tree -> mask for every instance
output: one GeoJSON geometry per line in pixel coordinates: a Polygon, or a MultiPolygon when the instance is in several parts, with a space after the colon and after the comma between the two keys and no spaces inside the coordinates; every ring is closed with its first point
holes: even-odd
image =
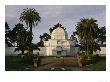
{"type": "Polygon", "coordinates": [[[62,27],[62,25],[58,23],[59,24],[54,25],[54,27],[49,29],[50,33],[52,33],[54,29],[58,28],[59,27],[60,27],[65,30],[67,28],[62,27]]]}
{"type": "Polygon", "coordinates": [[[23,55],[24,53],[24,52],[27,48],[28,44],[29,46],[28,33],[30,32],[27,32],[23,25],[24,24],[17,23],[19,24],[16,24],[12,31],[13,36],[14,34],[13,39],[13,43],[14,41],[17,45],[15,46],[18,47],[14,50],[17,51],[21,50],[23,55]]]}
{"type": "Polygon", "coordinates": [[[6,31],[10,30],[9,26],[7,22],[5,22],[5,31],[8,32],[6,31]]]}
{"type": "Polygon", "coordinates": [[[99,32],[98,37],[98,42],[100,42],[102,46],[105,41],[106,43],[106,30],[105,26],[100,28],[99,29],[98,34],[99,32]]]}
{"type": "Polygon", "coordinates": [[[80,20],[81,21],[77,23],[76,28],[76,34],[78,35],[80,43],[84,48],[85,50],[85,54],[88,55],[91,51],[90,47],[92,47],[95,39],[98,37],[98,32],[97,34],[98,28],[98,24],[96,22],[98,21],[92,18],[89,19],[89,18],[86,19],[84,18],[80,20]]]}
{"type": "Polygon", "coordinates": [[[51,36],[47,33],[42,33],[44,34],[39,36],[41,37],[38,38],[40,38],[40,42],[37,43],[37,46],[40,47],[44,47],[44,42],[42,41],[49,41],[47,40],[51,38],[51,36]]]}
{"type": "Polygon", "coordinates": [[[45,41],[49,41],[47,40],[51,38],[51,36],[47,33],[43,33],[42,37],[40,34],[40,39],[45,41]]]}
{"type": "Polygon", "coordinates": [[[100,50],[101,50],[100,47],[100,45],[96,42],[94,41],[90,46],[90,54],[93,54],[93,51],[97,52],[95,51],[100,50]],[[92,46],[91,47],[91,45],[92,45],[92,46]]]}
{"type": "Polygon", "coordinates": [[[12,42],[13,44],[12,40],[12,36],[13,36],[11,33],[11,28],[10,30],[9,26],[7,22],[5,22],[5,42],[9,48],[10,47],[13,46],[12,42]]]}
{"type": "MultiPolygon", "coordinates": [[[[24,21],[29,28],[31,30],[29,31],[30,33],[29,37],[30,35],[30,40],[29,38],[30,42],[31,45],[32,41],[33,38],[32,35],[32,30],[33,26],[37,26],[38,22],[40,22],[41,17],[40,17],[38,12],[33,8],[28,8],[24,9],[20,16],[19,20],[20,18],[20,21],[24,22],[22,21],[24,21]]],[[[30,47],[29,49],[29,55],[30,53],[30,47]]]]}
{"type": "Polygon", "coordinates": [[[40,52],[40,48],[38,48],[39,46],[37,44],[33,43],[31,43],[31,46],[30,46],[32,50],[39,50],[40,52]]]}
{"type": "Polygon", "coordinates": [[[76,32],[72,32],[74,33],[70,36],[70,40],[71,40],[75,43],[76,47],[78,45],[78,41],[76,37],[76,32]]]}

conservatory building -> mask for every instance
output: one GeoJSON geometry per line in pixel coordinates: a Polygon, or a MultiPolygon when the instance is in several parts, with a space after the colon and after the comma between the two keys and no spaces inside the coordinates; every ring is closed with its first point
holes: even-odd
{"type": "Polygon", "coordinates": [[[44,47],[40,47],[39,55],[52,56],[59,56],[62,55],[60,56],[74,55],[78,52],[78,48],[75,47],[75,44],[72,40],[68,39],[68,35],[66,29],[62,28],[61,25],[62,24],[57,23],[59,24],[55,25],[56,27],[52,32],[50,35],[51,35],[51,39],[47,40],[49,41],[44,41],[44,47]]]}

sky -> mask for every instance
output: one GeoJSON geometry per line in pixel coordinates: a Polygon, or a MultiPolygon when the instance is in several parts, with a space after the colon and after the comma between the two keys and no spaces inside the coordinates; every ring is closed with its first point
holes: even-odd
{"type": "MultiPolygon", "coordinates": [[[[37,26],[33,28],[33,43],[36,43],[40,41],[39,36],[43,34],[44,33],[49,33],[49,28],[51,28],[58,23],[63,24],[61,25],[65,27],[67,32],[69,36],[73,33],[74,30],[75,32],[75,24],[76,26],[77,22],[79,22],[81,18],[91,18],[91,17],[99,21],[97,23],[99,27],[102,27],[106,25],[106,6],[104,5],[6,5],[5,8],[5,21],[8,22],[9,26],[11,29],[14,28],[15,25],[20,22],[19,19],[20,15],[23,10],[23,9],[28,8],[35,8],[37,12],[38,12],[41,17],[41,21],[37,26]]],[[[23,24],[25,24],[24,22],[23,24]]]]}

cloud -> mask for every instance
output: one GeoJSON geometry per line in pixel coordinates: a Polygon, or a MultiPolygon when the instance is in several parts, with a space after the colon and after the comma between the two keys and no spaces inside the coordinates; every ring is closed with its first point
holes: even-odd
{"type": "Polygon", "coordinates": [[[5,18],[7,22],[8,22],[11,27],[15,27],[13,26],[19,22],[19,18],[20,14],[21,13],[23,9],[28,8],[35,8],[39,13],[41,17],[41,24],[40,22],[36,28],[33,28],[34,39],[33,42],[36,43],[39,41],[39,36],[45,32],[49,33],[49,28],[53,27],[56,23],[60,22],[63,26],[67,28],[66,30],[70,36],[72,32],[75,31],[75,24],[80,21],[81,18],[86,17],[92,17],[99,21],[98,22],[99,26],[105,26],[106,22],[106,6],[104,5],[53,5],[55,6],[47,5],[36,5],[38,6],[34,5],[16,5],[16,6],[14,5],[10,6],[12,5],[8,5],[4,8],[6,8],[6,18],[5,18]]]}

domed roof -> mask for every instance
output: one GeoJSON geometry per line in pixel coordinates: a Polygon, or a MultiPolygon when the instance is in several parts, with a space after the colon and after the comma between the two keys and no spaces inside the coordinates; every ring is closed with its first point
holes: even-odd
{"type": "Polygon", "coordinates": [[[53,30],[51,35],[51,39],[68,39],[68,36],[66,30],[65,32],[65,28],[64,30],[61,26],[58,26],[57,28],[53,30]]]}

